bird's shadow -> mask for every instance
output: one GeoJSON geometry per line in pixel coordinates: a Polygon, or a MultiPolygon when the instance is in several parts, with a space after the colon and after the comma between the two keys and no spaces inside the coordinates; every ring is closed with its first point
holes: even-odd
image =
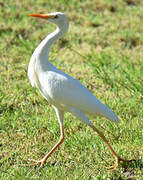
{"type": "Polygon", "coordinates": [[[122,166],[124,169],[124,171],[128,171],[130,169],[136,169],[143,170],[143,161],[139,160],[141,159],[134,160],[136,159],[132,160],[131,161],[129,164],[122,164],[122,166]]]}
{"type": "Polygon", "coordinates": [[[122,174],[128,179],[130,179],[132,176],[132,179],[135,175],[135,170],[134,172],[135,169],[142,170],[143,168],[143,162],[142,161],[138,159],[139,160],[132,160],[130,163],[126,164],[122,164],[123,170],[122,174]]]}

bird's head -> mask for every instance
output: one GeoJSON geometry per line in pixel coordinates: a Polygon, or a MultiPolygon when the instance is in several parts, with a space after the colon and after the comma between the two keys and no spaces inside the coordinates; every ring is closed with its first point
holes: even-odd
{"type": "Polygon", "coordinates": [[[68,30],[68,26],[69,26],[68,20],[64,13],[58,12],[53,12],[55,13],[41,14],[32,14],[28,15],[31,16],[39,18],[45,19],[57,25],[60,29],[64,29],[66,31],[68,30]]]}

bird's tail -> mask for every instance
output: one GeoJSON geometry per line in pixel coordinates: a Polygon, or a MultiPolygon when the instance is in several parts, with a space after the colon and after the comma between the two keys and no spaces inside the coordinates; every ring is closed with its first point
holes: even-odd
{"type": "Polygon", "coordinates": [[[117,116],[115,114],[109,107],[105,105],[100,102],[100,108],[98,110],[99,113],[103,116],[112,121],[118,122],[119,121],[117,116]]]}

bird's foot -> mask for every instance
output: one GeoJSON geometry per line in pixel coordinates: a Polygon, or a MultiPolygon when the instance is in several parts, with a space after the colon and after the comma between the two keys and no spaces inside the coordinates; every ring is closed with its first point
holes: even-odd
{"type": "Polygon", "coordinates": [[[121,161],[125,164],[135,161],[137,160],[134,159],[128,160],[118,157],[116,157],[116,159],[115,166],[105,167],[112,170],[116,169],[119,165],[121,161]]]}
{"type": "Polygon", "coordinates": [[[35,166],[40,165],[41,168],[46,162],[45,159],[39,160],[39,161],[31,159],[27,159],[32,162],[34,163],[30,164],[31,166],[35,166]]]}

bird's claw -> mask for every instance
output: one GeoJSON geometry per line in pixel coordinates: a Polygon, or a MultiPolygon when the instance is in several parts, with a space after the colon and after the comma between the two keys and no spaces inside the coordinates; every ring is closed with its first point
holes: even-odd
{"type": "Polygon", "coordinates": [[[34,166],[40,165],[41,168],[45,163],[44,159],[37,161],[38,160],[28,159],[30,161],[34,163],[29,165],[34,166]]]}
{"type": "Polygon", "coordinates": [[[119,159],[117,161],[118,165],[121,161],[125,164],[130,163],[137,160],[133,159],[127,160],[119,157],[119,159]]]}
{"type": "Polygon", "coordinates": [[[119,158],[116,158],[115,166],[105,167],[108,169],[114,170],[118,167],[120,162],[122,161],[124,163],[129,163],[137,160],[134,159],[128,160],[118,157],[119,158]]]}
{"type": "Polygon", "coordinates": [[[111,166],[107,167],[106,166],[104,167],[111,170],[115,170],[118,166],[119,164],[116,163],[115,166],[111,166]]]}

